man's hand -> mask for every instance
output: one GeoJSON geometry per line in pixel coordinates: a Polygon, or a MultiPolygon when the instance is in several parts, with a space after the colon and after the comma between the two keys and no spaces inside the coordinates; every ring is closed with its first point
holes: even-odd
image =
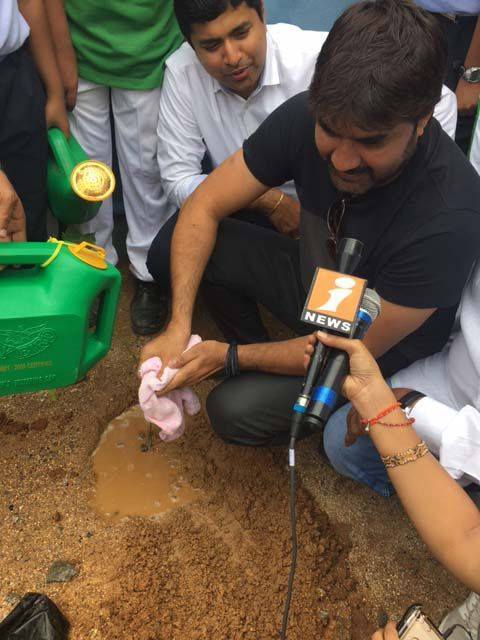
{"type": "Polygon", "coordinates": [[[379,630],[373,635],[371,640],[400,640],[397,632],[395,623],[389,622],[384,630],[379,630]]]}
{"type": "Polygon", "coordinates": [[[63,96],[60,94],[54,94],[47,97],[45,112],[47,125],[47,128],[58,127],[66,137],[69,137],[70,131],[68,119],[63,96]]]}
{"type": "Polygon", "coordinates": [[[458,83],[456,91],[458,110],[459,114],[471,114],[475,112],[480,98],[480,85],[469,83],[461,78],[458,83]]]}
{"type": "Polygon", "coordinates": [[[229,345],[228,344],[215,341],[205,341],[193,347],[168,363],[170,367],[179,370],[168,386],[162,391],[162,395],[176,389],[196,384],[210,377],[214,374],[223,369],[229,345]]]}
{"type": "Polygon", "coordinates": [[[140,355],[140,365],[145,361],[153,357],[159,357],[162,362],[162,369],[159,373],[159,377],[165,367],[172,361],[179,357],[186,348],[190,337],[190,331],[178,325],[168,326],[164,332],[146,344],[143,348],[140,355]]]}
{"type": "Polygon", "coordinates": [[[26,241],[26,227],[24,210],[20,200],[4,172],[0,171],[0,242],[22,242],[26,241]]]}
{"type": "Polygon", "coordinates": [[[271,222],[279,232],[289,236],[295,239],[299,238],[300,224],[300,204],[295,200],[286,194],[284,196],[280,204],[273,214],[269,218],[271,222]]]}

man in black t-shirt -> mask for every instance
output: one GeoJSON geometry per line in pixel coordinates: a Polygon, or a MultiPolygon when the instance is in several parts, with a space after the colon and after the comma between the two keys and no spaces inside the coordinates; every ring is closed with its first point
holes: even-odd
{"type": "Polygon", "coordinates": [[[258,301],[300,334],[309,330],[298,321],[315,266],[332,266],[329,250],[343,237],[356,237],[366,245],[355,275],[366,278],[382,299],[382,313],[364,339],[387,375],[442,348],[448,338],[462,290],[480,248],[480,178],[431,115],[440,96],[446,56],[443,38],[436,22],[408,0],[366,0],[350,7],[336,22],[321,51],[309,93],[296,96],[277,109],[245,143],[243,148],[217,168],[183,206],[174,234],[172,252],[172,318],[165,332],[146,346],[141,359],[156,355],[180,370],[169,389],[192,384],[222,369],[227,357],[230,379],[218,386],[208,398],[207,409],[214,429],[227,441],[240,444],[267,445],[287,442],[291,407],[302,383],[305,337],[270,344],[257,309],[258,301]],[[295,240],[228,218],[271,188],[294,179],[302,209],[300,240],[295,240]],[[228,341],[238,341],[239,347],[209,340],[181,355],[190,337],[194,301],[201,280],[217,321],[228,341]]]}

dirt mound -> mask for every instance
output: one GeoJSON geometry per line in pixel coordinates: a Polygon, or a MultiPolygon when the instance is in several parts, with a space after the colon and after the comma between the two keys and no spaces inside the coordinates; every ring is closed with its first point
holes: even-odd
{"type": "MultiPolygon", "coordinates": [[[[203,498],[154,520],[143,518],[127,519],[105,530],[82,563],[80,577],[68,587],[68,600],[59,595],[57,600],[73,624],[74,637],[126,638],[184,640],[224,638],[256,640],[277,638],[280,623],[290,559],[287,473],[281,456],[270,451],[252,451],[227,447],[217,440],[203,419],[188,428],[186,438],[167,446],[174,448],[173,454],[181,463],[181,472],[189,484],[201,491],[203,498]],[[109,558],[106,563],[98,563],[101,557],[109,558]]],[[[346,559],[348,545],[339,540],[326,515],[318,511],[310,495],[300,487],[298,503],[300,556],[289,636],[292,640],[366,638],[366,623],[359,610],[360,600],[355,582],[350,577],[346,559]]]]}

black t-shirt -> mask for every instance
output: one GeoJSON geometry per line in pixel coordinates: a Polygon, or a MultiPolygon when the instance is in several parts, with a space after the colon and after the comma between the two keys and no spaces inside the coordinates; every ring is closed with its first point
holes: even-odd
{"type": "MultiPolygon", "coordinates": [[[[376,289],[382,298],[398,305],[415,308],[437,308],[436,312],[416,331],[391,350],[398,354],[397,363],[401,366],[440,350],[448,338],[463,288],[480,251],[480,177],[456,145],[444,132],[436,120],[432,119],[419,141],[417,150],[401,174],[391,183],[349,200],[340,231],[340,237],[354,237],[364,242],[363,257],[354,275],[368,279],[369,286],[376,289]]],[[[244,144],[244,156],[248,168],[259,181],[271,188],[294,179],[302,210],[300,247],[303,286],[308,290],[315,267],[320,266],[324,252],[325,223],[329,207],[342,196],[331,182],[327,164],[318,153],[314,137],[315,122],[307,104],[307,92],[290,99],[273,112],[244,144]]]]}

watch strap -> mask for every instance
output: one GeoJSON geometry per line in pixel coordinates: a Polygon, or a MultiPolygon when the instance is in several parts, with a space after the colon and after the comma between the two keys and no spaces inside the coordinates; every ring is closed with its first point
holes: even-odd
{"type": "Polygon", "coordinates": [[[399,400],[401,407],[404,411],[410,408],[410,405],[414,402],[426,396],[422,393],[414,390],[409,392],[399,400]]]}

